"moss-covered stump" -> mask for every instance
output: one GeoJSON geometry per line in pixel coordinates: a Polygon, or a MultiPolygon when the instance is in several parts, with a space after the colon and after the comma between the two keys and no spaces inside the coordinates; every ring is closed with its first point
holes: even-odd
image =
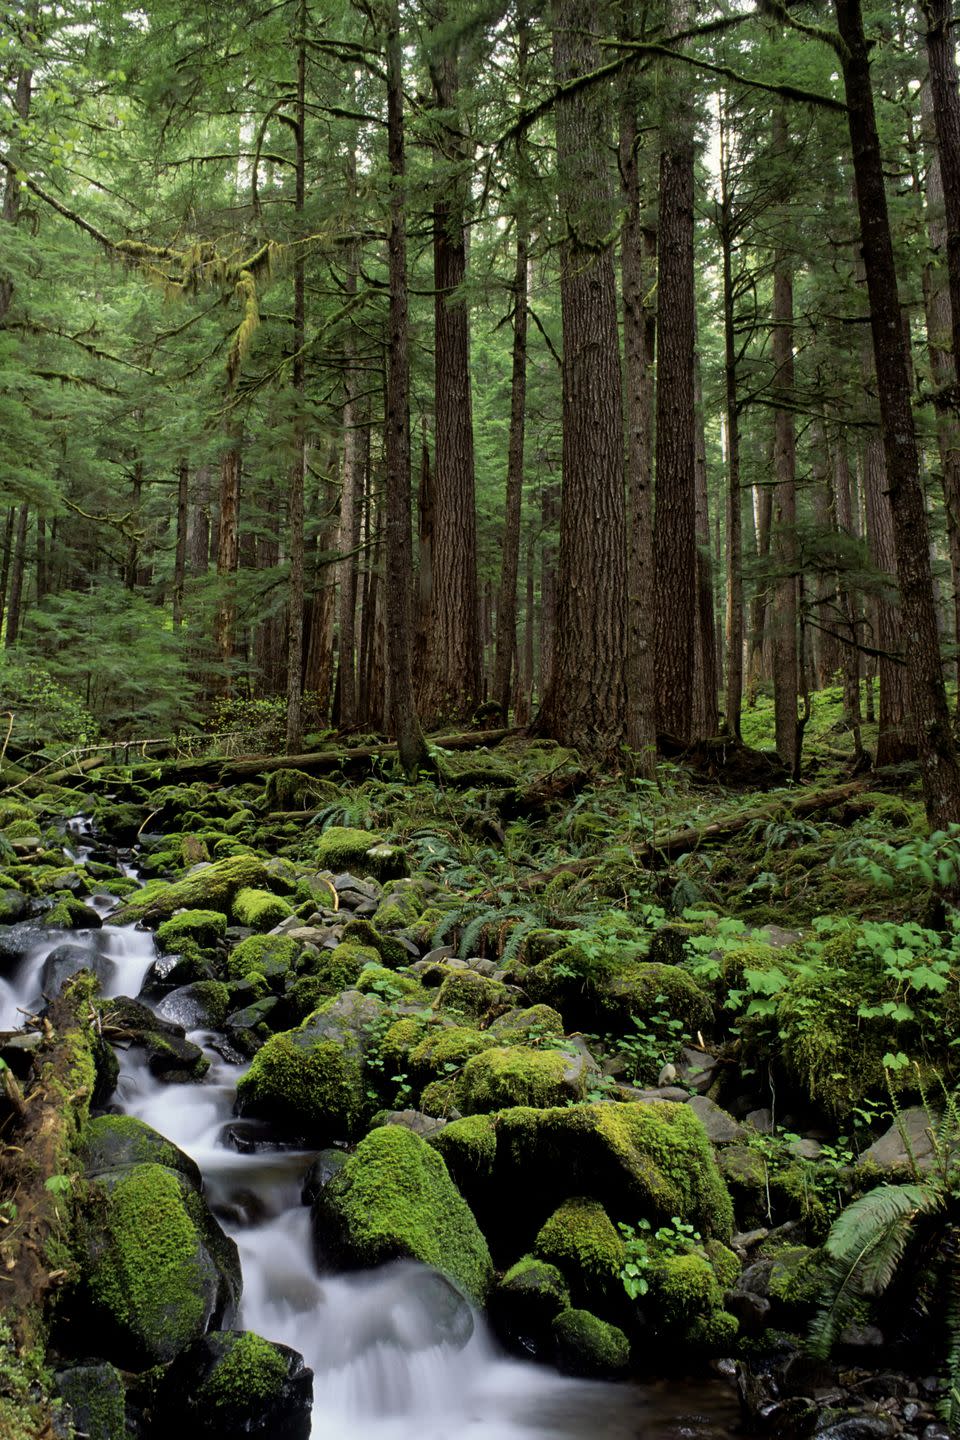
{"type": "Polygon", "coordinates": [[[552,1359],[552,1323],[560,1312],[570,1307],[570,1293],[564,1277],[555,1266],[530,1255],[525,1255],[510,1268],[491,1292],[488,1304],[490,1319],[501,1339],[511,1350],[540,1359],[552,1359]]]}
{"type": "Polygon", "coordinates": [[[99,1352],[116,1364],[135,1369],[169,1361],[211,1328],[231,1323],[240,1296],[240,1269],[236,1246],[224,1234],[202,1198],[183,1174],[149,1161],[101,1173],[91,1181],[79,1224],[78,1255],[81,1276],[70,1309],[75,1333],[94,1326],[99,1352]]]}
{"type": "Polygon", "coordinates": [[[271,1120],[288,1136],[301,1137],[313,1144],[355,1138],[374,1108],[366,1090],[365,1063],[386,1020],[386,1007],[378,997],[347,990],[324,1009],[313,1013],[299,1029],[281,1032],[270,1037],[256,1055],[249,1070],[237,1084],[237,1113],[271,1120]]]}
{"type": "Polygon", "coordinates": [[[156,883],[114,912],[109,918],[109,924],[127,924],[138,921],[151,926],[173,917],[178,910],[207,909],[229,916],[232,899],[243,887],[258,888],[266,885],[268,878],[266,862],[255,855],[236,855],[199,867],[183,878],[170,884],[156,883]]]}
{"type": "Polygon", "coordinates": [[[238,1435],[253,1440],[308,1440],[311,1426],[313,1374],[297,1351],[249,1332],[219,1331],[208,1334],[185,1350],[169,1369],[161,1382],[156,1403],[157,1424],[166,1434],[190,1440],[223,1440],[238,1435]]]}
{"type": "Polygon", "coordinates": [[[317,842],[312,856],[319,867],[335,873],[349,871],[361,876],[372,876],[379,880],[388,880],[406,876],[409,868],[405,853],[401,848],[389,845],[379,836],[367,831],[344,827],[328,827],[317,842]]]}
{"type": "Polygon", "coordinates": [[[235,923],[261,933],[268,931],[293,914],[293,910],[288,901],[266,889],[245,886],[238,890],[233,899],[231,913],[235,923]]]}
{"type": "Polygon", "coordinates": [[[538,1232],[533,1249],[537,1257],[557,1268],[565,1278],[575,1303],[594,1309],[603,1309],[611,1297],[620,1302],[623,1295],[621,1271],[625,1262],[625,1248],[622,1240],[603,1207],[597,1201],[582,1197],[575,1197],[565,1202],[550,1217],[538,1232]]]}
{"type": "Polygon", "coordinates": [[[581,1309],[565,1309],[558,1314],[551,1327],[555,1364],[563,1373],[584,1378],[609,1378],[623,1375],[629,1367],[630,1344],[622,1330],[599,1319],[589,1311],[581,1309]]]}
{"type": "Polygon", "coordinates": [[[474,1302],[482,1305],[492,1278],[492,1264],[487,1244],[468,1206],[453,1183],[441,1156],[417,1135],[403,1127],[390,1125],[371,1131],[338,1174],[318,1193],[311,1212],[318,1252],[330,1265],[351,1268],[367,1267],[403,1257],[419,1260],[446,1275],[474,1302]]]}
{"type": "Polygon", "coordinates": [[[121,1374],[112,1364],[80,1364],[56,1373],[55,1380],[57,1393],[69,1408],[69,1414],[76,1434],[94,1440],[126,1440],[126,1398],[121,1374]]]}

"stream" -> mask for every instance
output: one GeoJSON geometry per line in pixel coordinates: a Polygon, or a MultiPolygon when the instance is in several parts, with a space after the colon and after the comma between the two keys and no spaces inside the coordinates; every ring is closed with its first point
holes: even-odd
{"type": "MultiPolygon", "coordinates": [[[[202,1083],[181,1085],[157,1081],[135,1049],[122,1053],[115,1105],[149,1124],[191,1156],[201,1168],[208,1203],[240,1250],[244,1296],[236,1325],[295,1348],[315,1372],[312,1440],[446,1440],[451,1434],[471,1440],[587,1440],[597,1434],[611,1440],[719,1440],[738,1433],[739,1408],[733,1390],[721,1381],[614,1383],[566,1379],[551,1369],[505,1356],[479,1315],[470,1341],[461,1350],[434,1341],[430,1286],[419,1283],[428,1272],[414,1262],[400,1262],[360,1274],[320,1274],[315,1262],[307,1208],[300,1201],[301,1182],[315,1154],[266,1145],[244,1154],[231,1143],[235,1084],[243,1068],[227,1063],[212,1047],[213,1033],[201,1030],[188,1033],[210,1058],[210,1068],[202,1083]]],[[[60,947],[82,945],[91,954],[105,996],[137,996],[156,955],[153,935],[132,926],[82,932],[51,931],[25,924],[0,930],[0,958],[16,949],[22,956],[8,979],[0,979],[0,1031],[17,1029],[50,984],[48,958],[60,947]]],[[[177,1020],[175,996],[149,1003],[164,1018],[177,1020]]],[[[103,916],[116,902],[105,896],[91,902],[103,916]]]]}

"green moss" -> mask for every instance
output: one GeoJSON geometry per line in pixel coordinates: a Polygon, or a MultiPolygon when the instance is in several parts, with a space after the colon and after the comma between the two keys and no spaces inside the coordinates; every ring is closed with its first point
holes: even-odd
{"type": "Polygon", "coordinates": [[[4,827],[3,832],[8,840],[31,838],[39,839],[43,829],[34,818],[24,818],[12,821],[4,827]]]}
{"type": "Polygon", "coordinates": [[[422,915],[428,900],[427,888],[421,879],[415,877],[411,879],[400,879],[388,882],[384,887],[383,894],[376,913],[377,928],[381,931],[402,930],[414,927],[422,915]]]}
{"type": "Polygon", "coordinates": [[[470,1057],[495,1046],[498,1040],[491,1033],[464,1026],[444,1026],[434,1025],[427,1032],[423,1039],[409,1051],[408,1063],[412,1074],[422,1082],[447,1073],[451,1068],[460,1069],[470,1057]]]}
{"type": "Polygon", "coordinates": [[[390,968],[396,968],[407,965],[414,958],[403,944],[391,937],[384,935],[368,921],[363,919],[353,919],[348,922],[342,932],[342,941],[360,944],[375,950],[381,958],[384,964],[390,968]]]}
{"type": "Polygon", "coordinates": [[[498,1291],[513,1295],[520,1295],[533,1291],[554,1305],[556,1312],[569,1307],[569,1290],[562,1273],[556,1266],[532,1255],[524,1255],[505,1273],[498,1287],[498,1291]]]}
{"type": "Polygon", "coordinates": [[[4,1440],[45,1440],[55,1432],[53,1419],[54,1405],[50,1394],[51,1380],[37,1353],[19,1353],[7,1320],[0,1314],[0,1433],[4,1440]]]}
{"type": "Polygon", "coordinates": [[[400,848],[388,845],[381,837],[367,831],[343,827],[327,827],[314,848],[314,859],[319,867],[334,872],[351,871],[362,876],[369,875],[382,880],[406,875],[408,868],[406,856],[400,848]]]}
{"type": "Polygon", "coordinates": [[[546,1040],[562,1039],[564,1032],[563,1020],[558,1011],[545,1004],[538,1004],[526,1008],[510,1010],[492,1022],[487,1033],[497,1038],[499,1044],[522,1044],[533,1045],[546,1040]]]}
{"type": "Polygon", "coordinates": [[[234,1407],[239,1405],[246,1409],[276,1398],[282,1390],[287,1377],[287,1362],[279,1351],[270,1342],[251,1332],[245,1332],[236,1338],[227,1353],[215,1366],[203,1386],[205,1396],[216,1406],[234,1407]]]}
{"type": "Polygon", "coordinates": [[[552,1329],[558,1367],[566,1374],[591,1378],[599,1378],[624,1374],[629,1364],[630,1352],[629,1341],[620,1329],[599,1319],[589,1311],[581,1309],[565,1309],[555,1318],[552,1329]]]}
{"type": "Polygon", "coordinates": [[[335,802],[340,796],[340,791],[333,782],[311,776],[295,767],[273,770],[268,776],[263,793],[264,803],[269,809],[279,811],[306,810],[312,805],[323,803],[329,804],[335,802]]]}
{"type": "Polygon", "coordinates": [[[512,1003],[511,993],[503,983],[493,980],[473,970],[450,970],[440,986],[435,1003],[435,1009],[450,1012],[475,1020],[481,1020],[492,1010],[503,1009],[512,1003]]]}
{"type": "Polygon", "coordinates": [[[329,1223],[334,1253],[351,1265],[371,1266],[407,1255],[444,1272],[476,1303],[483,1302],[493,1274],[488,1247],[467,1204],[457,1190],[439,1153],[415,1134],[400,1126],[385,1126],[370,1132],[316,1201],[325,1225],[329,1223]]]}
{"type": "Polygon", "coordinates": [[[795,1322],[810,1318],[821,1302],[824,1291],[823,1260],[821,1251],[805,1246],[786,1246],[777,1251],[770,1273],[768,1285],[770,1297],[785,1307],[795,1322]]]}
{"type": "Polygon", "coordinates": [[[58,1378],[59,1395],[70,1405],[77,1434],[92,1440],[124,1440],[127,1434],[125,1393],[120,1373],[113,1366],[104,1363],[82,1365],[71,1368],[58,1378]]]}
{"type": "Polygon", "coordinates": [[[289,1130],[303,1131],[312,1142],[349,1138],[356,1132],[366,1105],[359,1059],[334,1039],[318,1038],[305,1031],[284,1031],[270,1037],[254,1057],[250,1069],[237,1082],[237,1099],[241,1112],[269,1117],[289,1130]]]}
{"type": "Polygon", "coordinates": [[[602,1206],[594,1200],[578,1196],[563,1203],[548,1219],[535,1238],[534,1251],[539,1258],[557,1266],[569,1282],[575,1299],[589,1304],[621,1289],[620,1273],[625,1262],[624,1243],[602,1206]]]}
{"type": "Polygon", "coordinates": [[[303,971],[321,982],[326,993],[332,995],[355,985],[365,966],[370,965],[379,966],[379,955],[375,950],[355,944],[341,943],[333,949],[324,949],[304,963],[303,971]]]}
{"type": "Polygon", "coordinates": [[[625,964],[601,987],[600,1002],[604,1014],[611,1024],[628,1028],[632,1018],[648,1020],[655,1015],[664,1014],[681,1021],[685,1034],[695,1036],[698,1030],[706,1030],[712,1022],[713,1007],[709,998],[691,976],[678,966],[639,961],[625,964]]]}
{"type": "Polygon", "coordinates": [[[206,1259],[182,1183],[174,1172],[159,1164],[144,1162],[94,1182],[94,1189],[105,1185],[107,1199],[92,1249],[92,1261],[85,1277],[94,1306],[109,1323],[130,1337],[134,1352],[170,1359],[205,1330],[207,1317],[204,1289],[208,1276],[206,1259]]]}
{"type": "Polygon", "coordinates": [[[585,1095],[586,1071],[569,1054],[558,1050],[539,1050],[518,1046],[486,1049],[468,1059],[456,1081],[457,1108],[464,1114],[496,1111],[511,1106],[547,1108],[582,1099],[585,1095]]]}
{"type": "Polygon", "coordinates": [[[266,863],[255,855],[236,855],[200,868],[189,875],[169,885],[158,884],[151,889],[147,887],[140,891],[136,900],[118,909],[110,918],[110,924],[126,924],[141,920],[152,924],[168,918],[181,909],[205,908],[215,910],[225,915],[229,914],[231,899],[241,888],[262,886],[267,877],[266,863]]]}
{"type": "Polygon", "coordinates": [[[390,1067],[391,1071],[408,1070],[411,1054],[418,1046],[425,1036],[432,1034],[435,1027],[431,1022],[418,1015],[403,1016],[389,1025],[381,1040],[380,1049],[385,1065],[390,1067]]]}
{"type": "Polygon", "coordinates": [[[681,1327],[698,1315],[722,1308],[722,1294],[713,1268],[705,1256],[695,1251],[687,1253],[664,1256],[651,1270],[652,1287],[655,1291],[664,1321],[668,1326],[681,1327]]]}
{"type": "Polygon", "coordinates": [[[292,965],[296,959],[300,948],[295,940],[283,935],[254,935],[240,942],[229,954],[226,965],[227,973],[230,979],[241,979],[255,971],[262,974],[264,961],[277,962],[285,969],[292,965]]]}
{"type": "Polygon", "coordinates": [[[86,1170],[91,1174],[134,1164],[158,1164],[170,1169],[199,1175],[194,1163],[158,1132],[141,1120],[129,1115],[103,1115],[91,1119],[84,1128],[82,1136],[82,1155],[86,1170]]]}
{"type": "Polygon", "coordinates": [[[193,909],[185,911],[162,923],[158,928],[156,934],[158,946],[163,953],[176,952],[185,939],[189,939],[201,947],[211,947],[226,934],[226,917],[218,911],[193,909]]]}
{"type": "Polygon", "coordinates": [[[419,982],[413,975],[400,973],[375,963],[364,965],[356,981],[356,988],[362,993],[375,993],[392,1003],[404,1002],[426,1004],[426,996],[419,982]]]}
{"type": "Polygon", "coordinates": [[[725,1291],[732,1288],[741,1273],[741,1263],[737,1254],[717,1239],[710,1239],[705,1242],[703,1249],[713,1269],[721,1290],[725,1291]]]}
{"type": "Polygon", "coordinates": [[[293,914],[292,908],[286,900],[267,890],[250,887],[243,887],[237,891],[233,899],[232,910],[233,919],[240,925],[262,932],[269,930],[293,914]]]}
{"type": "MultiPolygon", "coordinates": [[[[46,928],[66,929],[91,928],[91,922],[96,918],[93,912],[69,894],[63,893],[57,899],[56,904],[42,916],[41,924],[46,928]]],[[[98,921],[92,928],[99,928],[98,921]]]]}

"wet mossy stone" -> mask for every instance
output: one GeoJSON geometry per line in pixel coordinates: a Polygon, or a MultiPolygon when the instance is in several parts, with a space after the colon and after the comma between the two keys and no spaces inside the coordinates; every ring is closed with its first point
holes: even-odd
{"type": "Polygon", "coordinates": [[[675,1216],[691,1223],[704,1237],[728,1238],[732,1228],[733,1209],[709,1141],[696,1115],[686,1106],[662,1102],[601,1102],[564,1108],[514,1108],[501,1111],[496,1118],[495,1184],[504,1206],[540,1213],[540,1222],[553,1211],[560,1196],[585,1195],[600,1201],[613,1219],[633,1222],[646,1217],[655,1226],[675,1216]]]}
{"type": "Polygon", "coordinates": [[[538,1232],[533,1249],[538,1258],[558,1268],[568,1283],[575,1303],[600,1309],[611,1294],[619,1298],[622,1292],[621,1271],[625,1262],[625,1250],[623,1241],[600,1202],[583,1197],[573,1197],[554,1212],[538,1232]]]}
{"type": "Polygon", "coordinates": [[[26,918],[32,912],[32,902],[29,896],[25,895],[20,889],[11,886],[0,889],[0,925],[10,925],[26,918]]]}
{"type": "Polygon", "coordinates": [[[334,995],[353,986],[366,965],[380,965],[380,954],[371,948],[353,943],[341,943],[332,949],[324,949],[304,962],[300,972],[320,981],[325,994],[334,995]]]}
{"type": "Polygon", "coordinates": [[[180,952],[183,941],[188,939],[203,948],[213,947],[226,933],[226,917],[216,910],[184,910],[163,923],[157,928],[156,937],[158,947],[163,953],[180,952]]]}
{"type": "Polygon", "coordinates": [[[79,930],[100,929],[102,925],[102,920],[95,910],[85,905],[68,893],[64,892],[55,896],[55,903],[43,916],[40,922],[44,928],[52,929],[79,930]]]}
{"type": "Polygon", "coordinates": [[[240,1009],[234,1011],[226,1018],[223,1028],[230,1040],[242,1054],[254,1056],[270,1036],[271,1021],[281,1008],[281,1003],[276,996],[265,996],[240,1009]]]}
{"type": "Polygon", "coordinates": [[[498,1046],[470,1056],[454,1083],[456,1108],[464,1115],[487,1113],[518,1106],[550,1108],[584,1100],[587,1070],[580,1055],[571,1055],[565,1051],[514,1046],[498,1046]]]}
{"type": "Polygon", "coordinates": [[[68,1406],[73,1429],[69,1432],[93,1440],[126,1440],[126,1402],[124,1385],[119,1370],[107,1363],[77,1365],[57,1372],[54,1377],[57,1394],[68,1406]]]}
{"type": "Polygon", "coordinates": [[[202,1078],[209,1068],[209,1062],[200,1047],[186,1039],[183,1027],[158,1016],[145,1005],[128,997],[118,997],[104,1002],[102,1014],[105,1024],[109,1024],[115,1035],[144,1050],[151,1073],[166,1082],[186,1082],[202,1078]]]}
{"type": "Polygon", "coordinates": [[[587,1310],[571,1308],[561,1311],[553,1321],[551,1329],[555,1363],[562,1373],[576,1377],[600,1379],[621,1376],[628,1370],[630,1355],[629,1341],[622,1330],[601,1320],[587,1310]]]}
{"type": "Polygon", "coordinates": [[[231,1323],[240,1295],[240,1266],[235,1244],[225,1236],[202,1198],[184,1175],[157,1163],[142,1163],[99,1174],[89,1185],[80,1222],[79,1260],[84,1318],[96,1330],[98,1348],[107,1359],[128,1369],[168,1362],[211,1327],[231,1323]]]}
{"type": "Polygon", "coordinates": [[[226,963],[227,976],[231,979],[240,979],[254,971],[265,975],[264,965],[269,962],[279,965],[282,971],[287,971],[296,961],[301,948],[297,941],[283,935],[254,935],[242,941],[231,950],[226,963]]]}
{"type": "Polygon", "coordinates": [[[544,1004],[537,1004],[524,1008],[516,1007],[497,1017],[485,1032],[496,1038],[499,1044],[533,1044],[562,1039],[564,1035],[564,1026],[562,1017],[556,1009],[544,1004]]]}
{"type": "Polygon", "coordinates": [[[220,981],[205,980],[176,988],[164,996],[156,1010],[161,1018],[169,1020],[188,1031],[203,1027],[217,1029],[221,1028],[230,1007],[231,999],[230,987],[220,981]]]}
{"type": "Polygon", "coordinates": [[[209,865],[198,866],[184,877],[170,884],[157,883],[148,890],[141,891],[133,901],[121,907],[110,916],[110,924],[128,924],[138,920],[148,924],[157,924],[183,909],[211,909],[228,916],[233,897],[241,888],[261,888],[267,880],[266,862],[256,855],[242,854],[218,860],[209,865]]]}
{"type": "Polygon", "coordinates": [[[143,1121],[128,1115],[103,1115],[90,1120],[83,1131],[81,1154],[85,1175],[91,1179],[102,1173],[141,1164],[158,1164],[182,1174],[199,1193],[202,1185],[202,1177],[198,1166],[192,1158],[143,1121]]]}
{"type": "Polygon", "coordinates": [[[493,1268],[487,1244],[467,1204],[455,1186],[439,1153],[413,1132],[401,1126],[388,1125],[368,1133],[343,1168],[318,1195],[311,1210],[318,1246],[329,1262],[349,1268],[369,1267],[400,1258],[414,1258],[448,1276],[475,1304],[482,1304],[492,1279],[493,1268]]]}
{"type": "Polygon", "coordinates": [[[237,1085],[237,1113],[272,1120],[287,1134],[305,1137],[313,1144],[355,1138],[374,1108],[367,1092],[365,1063],[388,1019],[388,1011],[379,997],[347,991],[313,1014],[298,1029],[278,1033],[269,1038],[237,1085]]]}
{"type": "Polygon", "coordinates": [[[723,1309],[723,1294],[713,1266],[705,1255],[697,1251],[687,1253],[664,1256],[649,1268],[650,1298],[649,1312],[655,1317],[655,1328],[667,1338],[675,1338],[701,1349],[724,1350],[737,1334],[737,1320],[723,1309]]]}
{"type": "Polygon", "coordinates": [[[274,894],[268,890],[249,887],[243,887],[235,894],[232,905],[232,917],[236,923],[258,932],[266,932],[293,914],[293,909],[283,897],[274,894]]]}
{"type": "Polygon", "coordinates": [[[225,1440],[236,1435],[252,1440],[309,1440],[313,1394],[313,1374],[297,1351],[248,1331],[214,1331],[197,1340],[176,1359],[162,1379],[155,1407],[165,1434],[189,1440],[225,1440]]]}
{"type": "Polygon", "coordinates": [[[409,964],[412,958],[416,958],[401,942],[391,937],[380,933],[369,921],[361,919],[352,919],[345,925],[342,937],[345,942],[358,944],[376,950],[384,965],[390,968],[396,968],[409,964]]]}
{"type": "Polygon", "coordinates": [[[433,1023],[423,1038],[408,1052],[407,1063],[411,1075],[418,1083],[423,1084],[460,1068],[472,1057],[497,1045],[497,1038],[493,1035],[470,1026],[437,1024],[433,1023]]]}
{"type": "Polygon", "coordinates": [[[405,853],[401,848],[389,845],[379,836],[367,831],[345,827],[328,827],[322,834],[314,850],[314,859],[318,867],[334,872],[352,871],[361,876],[372,876],[380,881],[406,876],[409,867],[405,853]]]}
{"type": "Polygon", "coordinates": [[[660,1012],[682,1022],[685,1034],[692,1036],[709,1028],[713,1018],[713,1006],[710,999],[689,974],[678,966],[641,961],[625,965],[600,986],[600,1003],[610,1024],[629,1030],[632,1019],[647,1020],[660,1012]]]}
{"type": "Polygon", "coordinates": [[[493,1013],[494,1015],[515,1005],[516,993],[503,983],[468,969],[449,969],[443,966],[445,977],[439,987],[435,1002],[435,1008],[474,1020],[481,1020],[493,1013]]]}
{"type": "Polygon", "coordinates": [[[498,1334],[508,1347],[523,1354],[544,1359],[550,1358],[551,1324],[560,1312],[570,1307],[570,1293],[564,1277],[556,1267],[532,1255],[525,1255],[513,1265],[491,1291],[488,1307],[491,1320],[498,1334]]]}
{"type": "Polygon", "coordinates": [[[436,888],[434,882],[425,882],[422,877],[396,879],[386,884],[374,917],[379,931],[404,930],[416,925],[436,888]]]}
{"type": "Polygon", "coordinates": [[[362,969],[356,981],[356,988],[361,993],[372,993],[377,994],[390,1003],[420,1007],[428,1005],[428,998],[415,976],[395,970],[389,969],[378,963],[368,963],[362,969]]]}

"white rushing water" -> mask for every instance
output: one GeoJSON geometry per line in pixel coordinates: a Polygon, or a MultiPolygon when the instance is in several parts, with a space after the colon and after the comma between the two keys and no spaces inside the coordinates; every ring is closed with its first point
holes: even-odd
{"type": "MultiPolygon", "coordinates": [[[[437,1342],[436,1287],[422,1279],[431,1273],[410,1261],[355,1275],[322,1275],[315,1264],[309,1211],[300,1201],[301,1183],[314,1154],[267,1148],[244,1154],[226,1143],[240,1068],[227,1064],[209,1045],[214,1036],[199,1030],[189,1037],[203,1046],[212,1064],[202,1084],[165,1084],[153,1077],[136,1049],[122,1054],[116,1101],[125,1112],[141,1118],[193,1157],[202,1171],[207,1199],[238,1247],[243,1269],[243,1302],[237,1325],[297,1349],[314,1372],[313,1440],[549,1440],[590,1440],[598,1434],[606,1440],[716,1440],[733,1432],[733,1405],[716,1386],[680,1390],[568,1380],[547,1369],[502,1356],[480,1316],[475,1316],[472,1336],[462,1348],[437,1342]]],[[[40,1002],[50,958],[62,946],[78,946],[101,977],[104,994],[137,996],[156,953],[152,935],[129,926],[66,934],[16,925],[0,935],[6,954],[22,954],[8,979],[0,981],[0,1030],[17,1028],[40,1002]]]]}

